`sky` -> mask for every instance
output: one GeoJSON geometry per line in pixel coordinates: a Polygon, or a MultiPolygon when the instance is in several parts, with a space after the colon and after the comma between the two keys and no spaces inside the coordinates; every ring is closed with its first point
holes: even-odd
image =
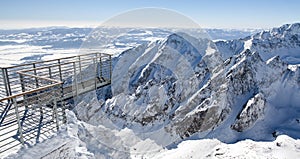
{"type": "Polygon", "coordinates": [[[0,0],[0,29],[9,29],[26,28],[52,26],[58,26],[81,27],[97,26],[111,18],[122,13],[135,9],[150,7],[164,8],[172,10],[182,14],[190,18],[204,28],[267,28],[276,27],[288,23],[300,22],[300,0],[0,0]]]}

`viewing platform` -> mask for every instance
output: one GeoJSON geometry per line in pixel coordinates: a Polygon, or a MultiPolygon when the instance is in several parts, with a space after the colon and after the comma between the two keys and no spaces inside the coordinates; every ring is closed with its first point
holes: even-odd
{"type": "Polygon", "coordinates": [[[108,85],[111,83],[112,69],[112,58],[110,54],[96,53],[90,53],[81,55],[44,61],[37,62],[7,67],[0,68],[0,157],[9,152],[18,150],[23,145],[31,146],[39,142],[41,142],[49,138],[58,131],[60,126],[66,122],[65,110],[68,100],[81,94],[95,90],[108,85]]]}

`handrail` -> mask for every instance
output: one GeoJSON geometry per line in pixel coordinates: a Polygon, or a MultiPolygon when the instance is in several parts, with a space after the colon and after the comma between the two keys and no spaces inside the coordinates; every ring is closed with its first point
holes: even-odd
{"type": "Polygon", "coordinates": [[[35,70],[39,70],[52,67],[60,66],[74,63],[78,62],[87,61],[93,59],[101,58],[101,57],[106,57],[104,56],[98,57],[96,57],[88,59],[84,59],[73,61],[66,62],[61,64],[57,64],[53,65],[40,67],[29,69],[22,70],[22,72],[27,72],[35,70]]]}
{"type": "Polygon", "coordinates": [[[52,87],[62,84],[63,83],[54,83],[56,84],[52,84],[45,86],[44,86],[28,91],[27,91],[13,95],[0,99],[0,102],[14,98],[19,97],[17,96],[22,96],[27,94],[36,92],[52,87]]]}
{"type": "MultiPolygon", "coordinates": [[[[22,66],[26,66],[34,64],[46,63],[47,62],[52,62],[54,61],[67,59],[79,57],[86,56],[94,54],[105,54],[103,53],[95,52],[97,53],[92,53],[84,54],[73,56],[65,57],[61,58],[57,58],[49,60],[34,62],[25,64],[21,64],[16,66],[14,66],[0,67],[0,69],[4,68],[9,69],[22,66]]],[[[110,54],[109,56],[111,56],[110,54]]]]}
{"type": "MultiPolygon", "coordinates": [[[[33,63],[14,66],[6,67],[7,68],[2,68],[2,70],[12,71],[16,73],[17,74],[19,74],[31,77],[36,79],[36,84],[38,79],[46,80],[49,81],[57,83],[63,81],[61,77],[60,77],[59,81],[51,81],[54,79],[51,75],[51,71],[52,69],[56,69],[56,67],[60,67],[58,68],[60,69],[64,66],[64,71],[68,71],[66,70],[65,69],[75,69],[74,67],[68,65],[74,64],[73,65],[78,63],[80,72],[82,68],[81,65],[87,61],[94,61],[99,59],[99,61],[101,64],[100,69],[103,69],[102,65],[106,65],[102,62],[107,60],[111,62],[111,56],[113,55],[103,53],[95,52],[97,53],[92,53],[74,56],[67,57],[44,61],[36,62],[33,63]],[[47,68],[50,73],[48,78],[45,77],[37,74],[37,70],[41,70],[42,72],[46,72],[42,70],[47,68]],[[38,67],[36,67],[38,63],[42,63],[42,65],[38,65],[38,67]],[[26,72],[31,72],[29,71],[35,71],[32,73],[28,73],[26,72]],[[71,59],[65,61],[62,59],[71,59]],[[33,65],[33,68],[27,67],[30,66],[33,65]],[[22,69],[23,66],[27,66],[26,67],[22,69]],[[53,62],[51,63],[46,63],[48,62],[53,62]]],[[[109,78],[111,78],[111,64],[106,67],[110,70],[109,78]]],[[[7,75],[7,80],[11,80],[17,77],[15,74],[11,79],[7,75]]],[[[14,90],[16,94],[20,90],[15,89],[14,90]]],[[[8,81],[8,85],[9,89],[11,87],[8,81]]],[[[10,90],[6,90],[6,92],[11,92],[10,90]]],[[[9,97],[13,94],[8,94],[9,97]]],[[[86,64],[84,64],[84,67],[86,67],[86,64]]],[[[58,71],[60,72],[63,70],[58,71]]],[[[6,97],[3,98],[6,99],[6,97]]],[[[102,77],[102,72],[101,75],[102,77]]],[[[16,82],[18,81],[13,81],[16,82]]]]}
{"type": "Polygon", "coordinates": [[[28,94],[36,92],[52,87],[62,84],[63,84],[63,82],[56,80],[44,77],[28,74],[24,73],[21,71],[17,71],[17,73],[23,75],[28,76],[39,79],[51,81],[49,82],[56,82],[53,84],[48,84],[47,86],[43,86],[38,88],[32,89],[34,90],[24,91],[24,92],[13,95],[0,99],[0,102],[11,99],[28,94]]]}

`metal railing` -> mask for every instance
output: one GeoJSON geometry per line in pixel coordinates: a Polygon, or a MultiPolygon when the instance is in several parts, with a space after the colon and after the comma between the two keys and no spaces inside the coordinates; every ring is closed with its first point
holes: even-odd
{"type": "Polygon", "coordinates": [[[112,70],[111,55],[99,53],[88,54],[69,57],[14,66],[1,68],[0,77],[0,154],[19,145],[32,145],[50,137],[58,129],[60,125],[66,121],[65,116],[65,102],[72,97],[104,86],[110,84],[111,80],[112,70]]]}

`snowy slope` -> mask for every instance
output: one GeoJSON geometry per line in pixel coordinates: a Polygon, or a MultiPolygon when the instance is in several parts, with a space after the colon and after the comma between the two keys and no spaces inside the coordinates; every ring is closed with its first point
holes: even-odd
{"type": "Polygon", "coordinates": [[[94,126],[78,120],[73,112],[68,112],[68,127],[63,129],[60,134],[42,143],[40,143],[33,147],[21,150],[18,154],[12,154],[7,158],[21,158],[25,159],[40,158],[91,158],[95,158],[99,159],[104,158],[141,158],[148,159],[153,158],[157,159],[168,158],[229,158],[276,158],[280,159],[287,158],[297,158],[300,154],[300,139],[296,140],[284,135],[280,135],[272,142],[257,142],[249,140],[240,141],[234,144],[227,144],[215,139],[189,140],[183,141],[175,147],[167,149],[156,144],[152,141],[148,139],[142,139],[135,135],[132,130],[126,128],[121,130],[114,130],[100,126],[94,126]]]}
{"type": "Polygon", "coordinates": [[[255,142],[250,140],[246,140],[238,142],[234,144],[225,144],[215,139],[191,140],[182,142],[178,146],[178,148],[165,151],[154,156],[151,156],[151,158],[170,158],[174,159],[189,158],[223,158],[221,159],[228,158],[266,158],[299,158],[299,148],[300,140],[295,140],[287,136],[283,135],[277,138],[274,142],[255,142]]]}

